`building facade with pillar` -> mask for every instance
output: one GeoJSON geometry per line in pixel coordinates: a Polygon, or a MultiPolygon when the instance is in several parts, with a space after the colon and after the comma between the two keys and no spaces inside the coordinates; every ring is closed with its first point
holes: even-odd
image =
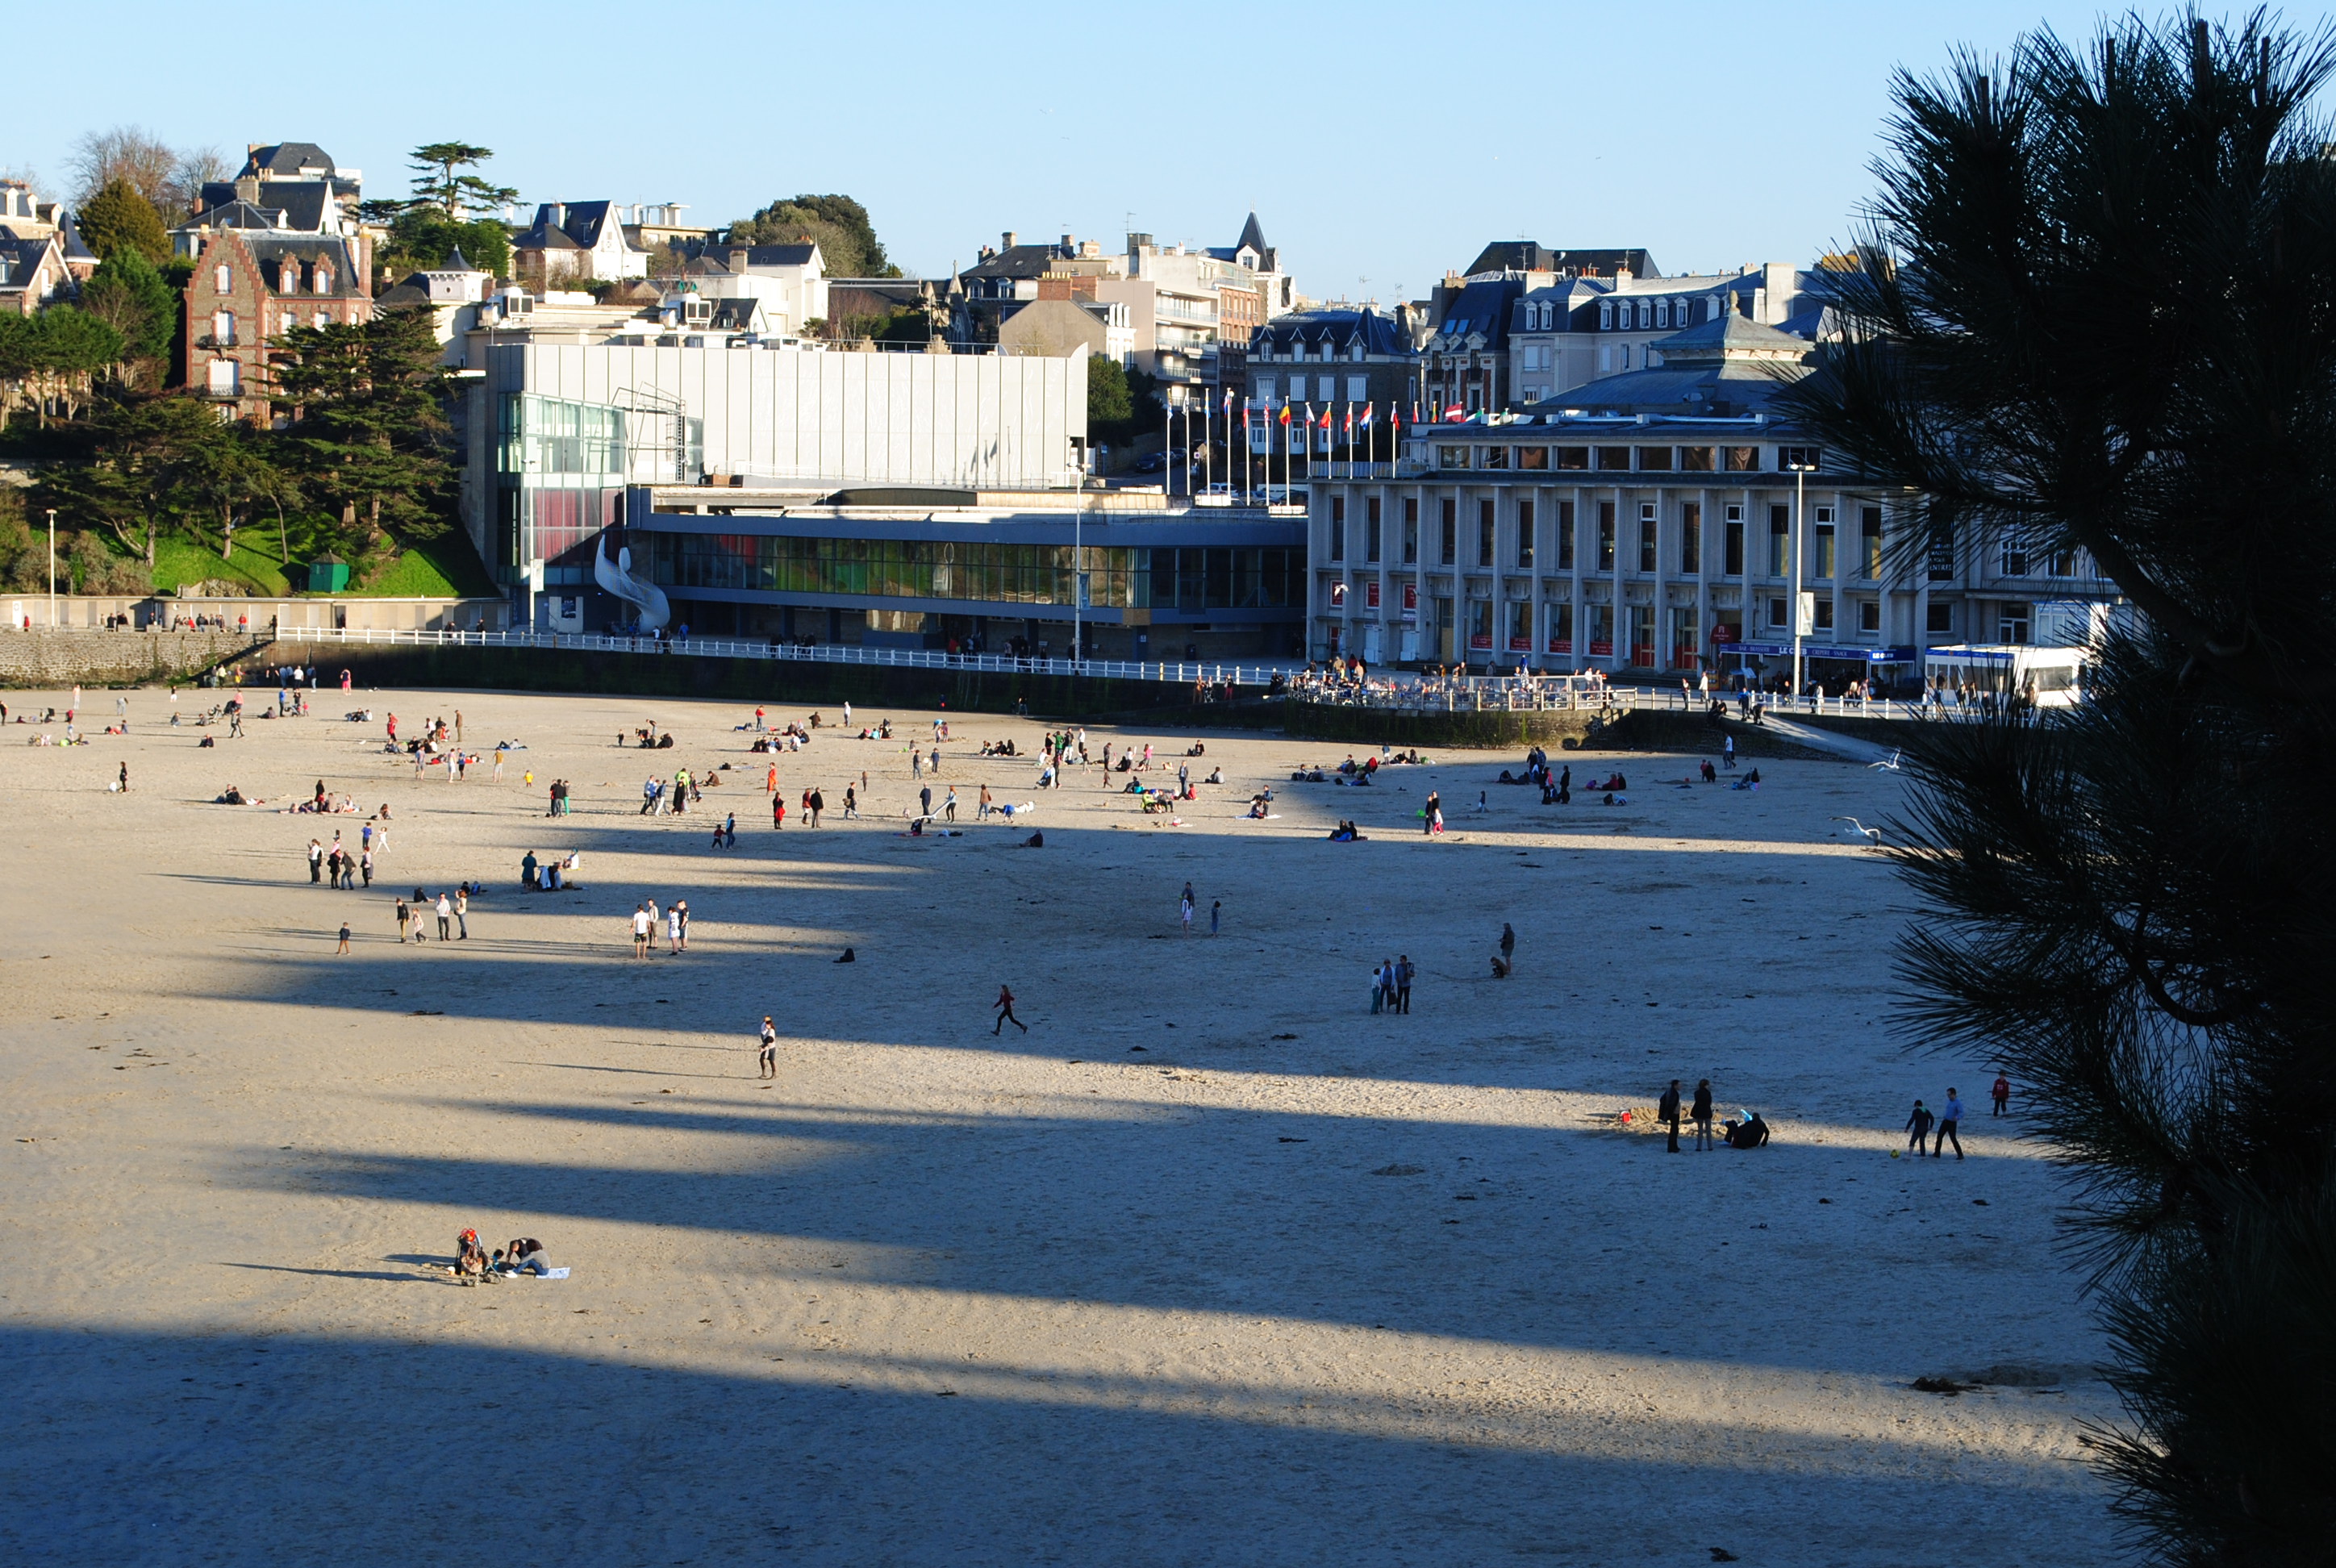
{"type": "Polygon", "coordinates": [[[1809,341],[1731,314],[1662,340],[1660,367],[1592,382],[1523,414],[1419,427],[1408,434],[1394,475],[1381,479],[1316,479],[1309,488],[1308,641],[1312,657],[1358,656],[1369,662],[1498,670],[1601,670],[1621,678],[1749,677],[1769,682],[1789,670],[1795,624],[1794,560],[1797,544],[1806,677],[1836,693],[1854,680],[1901,689],[1920,679],[1923,648],[1965,641],[2029,641],[2033,602],[2107,600],[2115,591],[2074,555],[2033,561],[1991,540],[1909,563],[1892,545],[1910,522],[1905,494],[1872,486],[1830,464],[1814,439],[1769,411],[1774,394],[1804,365],[1809,341]]]}

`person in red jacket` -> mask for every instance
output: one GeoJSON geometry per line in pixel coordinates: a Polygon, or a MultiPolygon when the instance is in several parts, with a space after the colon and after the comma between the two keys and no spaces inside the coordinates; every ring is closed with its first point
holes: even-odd
{"type": "Polygon", "coordinates": [[[1013,1009],[1015,998],[1007,987],[1001,984],[998,998],[994,1005],[999,1015],[997,1024],[993,1030],[994,1036],[1002,1032],[1003,1024],[1007,1021],[1015,1022],[1018,1029],[1027,1033],[1027,1027],[1015,1015],[1013,1009]]]}

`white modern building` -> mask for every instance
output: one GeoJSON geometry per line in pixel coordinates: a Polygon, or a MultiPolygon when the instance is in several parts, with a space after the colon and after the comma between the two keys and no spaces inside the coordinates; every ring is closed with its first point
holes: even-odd
{"type": "Polygon", "coordinates": [[[488,566],[509,586],[529,579],[540,561],[547,586],[588,581],[592,540],[619,518],[620,496],[629,483],[774,488],[924,487],[1039,492],[1076,488],[1086,439],[1086,357],[832,351],[790,340],[667,329],[650,320],[573,329],[492,310],[467,336],[469,461],[463,482],[463,520],[488,566]]]}

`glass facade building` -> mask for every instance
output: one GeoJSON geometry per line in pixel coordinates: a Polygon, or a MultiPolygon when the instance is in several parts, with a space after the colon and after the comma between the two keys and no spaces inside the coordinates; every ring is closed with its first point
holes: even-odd
{"type": "MultiPolygon", "coordinates": [[[[914,599],[998,607],[1071,606],[1076,592],[1071,545],[660,531],[649,537],[652,579],[672,590],[706,589],[757,591],[842,599],[914,599]]],[[[1303,550],[1274,547],[1087,547],[1083,550],[1088,608],[1096,609],[1226,610],[1297,610],[1304,602],[1303,550]]]]}
{"type": "Polygon", "coordinates": [[[634,471],[702,462],[703,422],[666,414],[522,394],[501,395],[497,410],[495,535],[491,565],[505,586],[523,581],[530,560],[545,560],[547,585],[572,585],[589,581],[591,542],[603,529],[618,520],[620,497],[634,471]]]}

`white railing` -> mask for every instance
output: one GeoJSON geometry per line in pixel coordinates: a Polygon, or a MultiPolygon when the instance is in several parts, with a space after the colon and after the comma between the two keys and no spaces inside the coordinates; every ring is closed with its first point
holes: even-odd
{"type": "Polygon", "coordinates": [[[842,644],[798,645],[768,640],[692,636],[686,638],[509,630],[466,631],[450,628],[326,628],[293,627],[253,635],[286,642],[319,642],[355,647],[471,647],[606,651],[656,656],[679,656],[922,668],[951,672],[1074,676],[1213,686],[1261,687],[1298,667],[1266,662],[1254,664],[1020,657],[1008,654],[950,654],[947,650],[842,644]]]}
{"type": "Polygon", "coordinates": [[[1350,706],[1413,714],[1561,711],[1576,710],[1622,714],[1648,704],[1649,694],[1635,687],[1611,687],[1585,689],[1551,682],[1520,681],[1513,677],[1433,677],[1407,683],[1377,679],[1362,684],[1331,682],[1298,685],[1289,693],[1290,700],[1324,706],[1350,706]]]}

